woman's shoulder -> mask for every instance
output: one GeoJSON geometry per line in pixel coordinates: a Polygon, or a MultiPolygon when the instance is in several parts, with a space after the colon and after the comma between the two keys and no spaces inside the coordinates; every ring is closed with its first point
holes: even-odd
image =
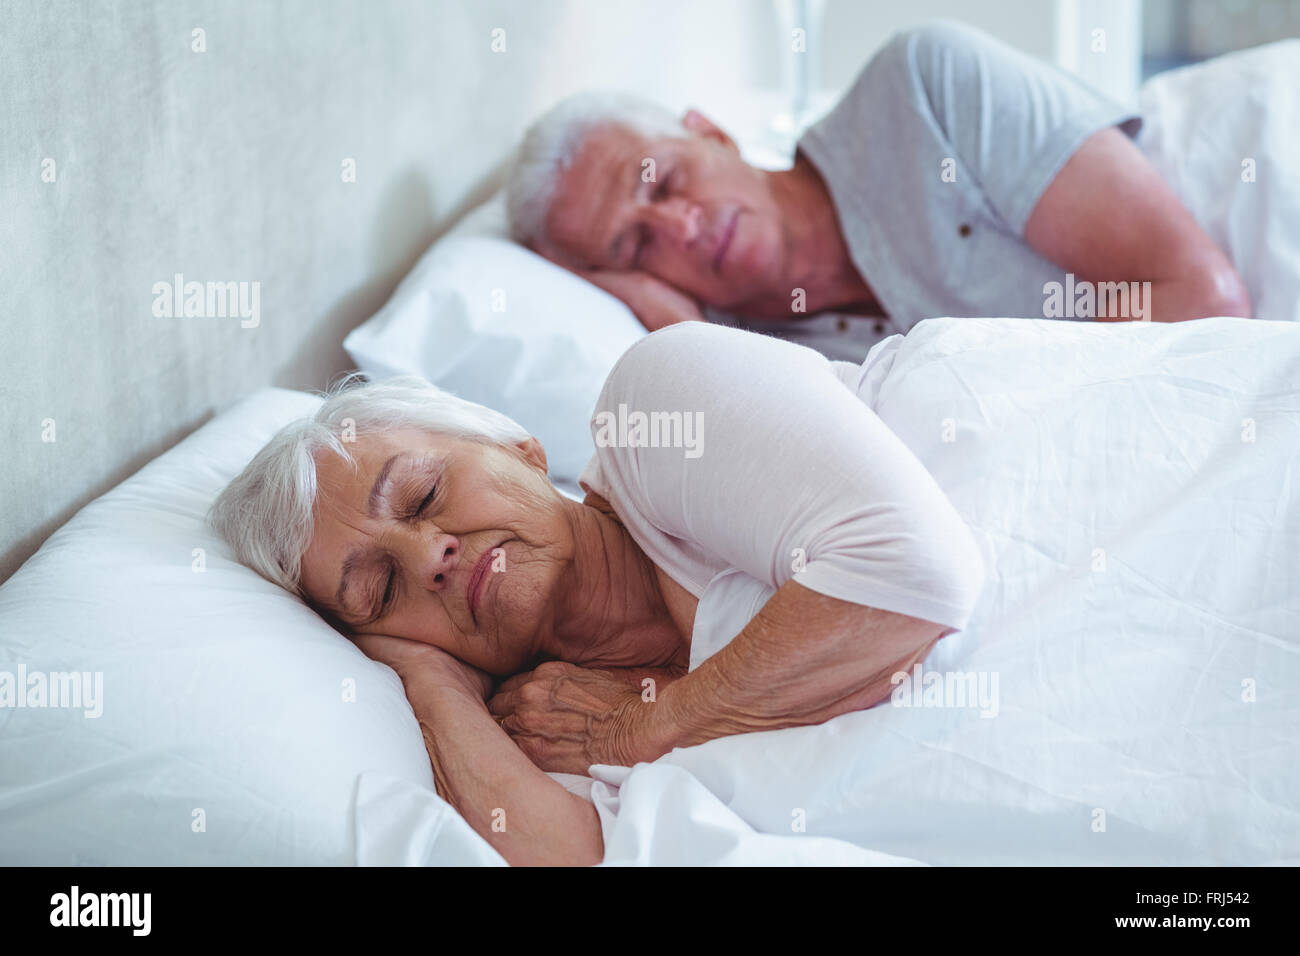
{"type": "Polygon", "coordinates": [[[705,321],[684,321],[651,332],[634,342],[615,365],[615,372],[625,365],[635,365],[682,358],[710,344],[724,342],[738,334],[744,335],[742,330],[705,321]]]}
{"type": "Polygon", "coordinates": [[[655,383],[668,390],[688,390],[697,384],[712,390],[734,378],[750,380],[762,377],[765,372],[776,374],[801,366],[830,372],[829,362],[824,355],[809,347],[769,335],[703,321],[688,321],[659,329],[641,338],[624,352],[607,377],[602,395],[602,403],[617,394],[625,395],[631,390],[655,383]]]}

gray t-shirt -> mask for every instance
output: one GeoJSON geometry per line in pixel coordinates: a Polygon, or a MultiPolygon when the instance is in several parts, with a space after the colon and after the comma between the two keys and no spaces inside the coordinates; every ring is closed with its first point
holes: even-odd
{"type": "Polygon", "coordinates": [[[830,358],[862,361],[869,347],[887,335],[906,331],[922,319],[941,316],[1043,317],[1045,282],[1064,280],[1064,270],[1035,252],[1023,239],[1024,225],[1045,189],[1086,137],[1115,124],[1132,138],[1140,130],[1142,118],[1103,97],[1077,78],[962,24],[941,22],[898,33],[870,60],[841,101],[802,136],[797,147],[821,173],[831,194],[852,259],[887,314],[883,320],[825,313],[808,319],[752,320],[707,310],[709,320],[773,334],[817,348],[830,358]]]}

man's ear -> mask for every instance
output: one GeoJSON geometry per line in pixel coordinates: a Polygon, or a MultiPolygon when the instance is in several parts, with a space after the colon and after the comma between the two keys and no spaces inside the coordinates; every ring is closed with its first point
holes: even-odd
{"type": "Polygon", "coordinates": [[[682,125],[692,133],[717,142],[738,155],[740,151],[735,141],[719,127],[697,110],[689,108],[682,118],[682,125]]]}
{"type": "Polygon", "coordinates": [[[530,436],[523,441],[516,443],[515,447],[519,450],[526,462],[535,468],[539,469],[542,475],[546,476],[548,472],[548,466],[546,454],[542,444],[534,437],[530,436]]]}

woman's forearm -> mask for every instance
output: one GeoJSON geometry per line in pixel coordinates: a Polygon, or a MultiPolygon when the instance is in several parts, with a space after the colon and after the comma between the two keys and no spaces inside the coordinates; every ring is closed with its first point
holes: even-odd
{"type": "Polygon", "coordinates": [[[406,680],[407,695],[419,721],[432,766],[439,795],[459,811],[466,821],[512,865],[594,865],[603,859],[603,839],[598,816],[593,804],[571,793],[532,763],[499,726],[482,701],[466,690],[429,677],[416,677],[406,680]]]}
{"type": "Polygon", "coordinates": [[[869,707],[890,696],[890,676],[922,659],[948,629],[928,621],[834,599],[790,581],[782,586],[736,638],[690,673],[662,690],[654,707],[654,730],[663,753],[675,746],[688,746],[726,735],[821,723],[841,714],[869,707]]]}

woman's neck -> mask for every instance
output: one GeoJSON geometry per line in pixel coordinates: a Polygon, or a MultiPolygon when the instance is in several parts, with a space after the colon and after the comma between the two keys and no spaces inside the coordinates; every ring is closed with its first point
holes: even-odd
{"type": "Polygon", "coordinates": [[[620,667],[635,666],[667,666],[680,660],[685,642],[666,605],[655,566],[616,519],[593,507],[573,501],[569,507],[576,551],[569,572],[562,584],[564,590],[553,631],[542,650],[550,656],[582,666],[620,667]]]}

